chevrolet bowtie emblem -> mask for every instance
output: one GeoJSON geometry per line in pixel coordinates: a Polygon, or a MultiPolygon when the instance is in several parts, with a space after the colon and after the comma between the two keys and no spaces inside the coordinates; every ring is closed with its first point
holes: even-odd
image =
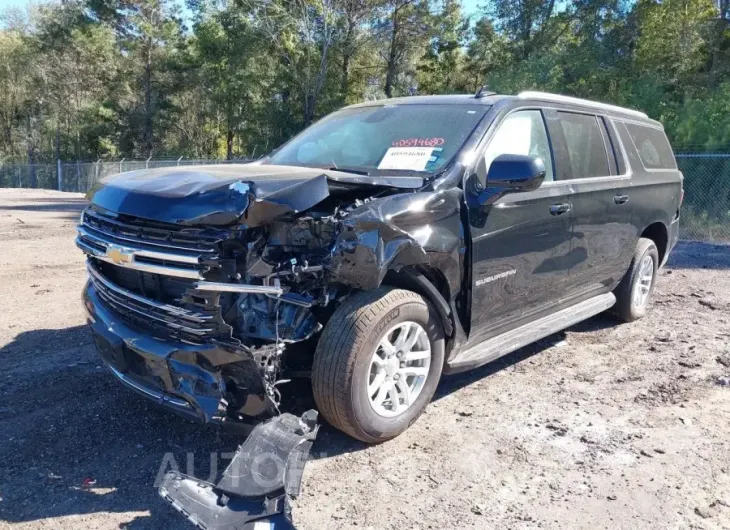
{"type": "Polygon", "coordinates": [[[124,263],[129,263],[133,261],[133,252],[128,249],[114,245],[109,245],[106,250],[106,257],[110,259],[115,264],[120,265],[124,263]]]}

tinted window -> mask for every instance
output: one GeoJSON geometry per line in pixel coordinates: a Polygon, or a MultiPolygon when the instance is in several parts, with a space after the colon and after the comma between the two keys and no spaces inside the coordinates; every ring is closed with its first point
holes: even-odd
{"type": "Polygon", "coordinates": [[[572,170],[572,178],[590,178],[610,175],[608,163],[608,158],[604,141],[596,116],[574,113],[558,112],[559,121],[565,138],[572,170]]]}
{"type": "Polygon", "coordinates": [[[472,105],[433,105],[407,104],[348,108],[329,115],[303,131],[270,157],[270,162],[275,164],[300,166],[361,168],[386,173],[390,170],[425,171],[436,171],[450,161],[468,138],[489,107],[472,105]]]}
{"type": "Polygon", "coordinates": [[[629,123],[624,123],[638,152],[641,160],[645,168],[650,169],[676,169],[677,167],[670,145],[663,131],[656,128],[629,123]]]}
{"type": "Polygon", "coordinates": [[[527,155],[537,158],[541,158],[544,163],[546,171],[545,181],[553,180],[552,160],[548,138],[541,112],[537,110],[517,111],[510,115],[500,124],[499,128],[490,142],[485,154],[488,169],[494,159],[501,154],[512,154],[527,155]]]}

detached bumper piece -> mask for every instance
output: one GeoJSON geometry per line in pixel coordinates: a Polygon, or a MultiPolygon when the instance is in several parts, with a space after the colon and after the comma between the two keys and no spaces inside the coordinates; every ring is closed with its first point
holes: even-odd
{"type": "Polygon", "coordinates": [[[215,485],[172,471],[166,474],[159,488],[160,495],[197,527],[204,530],[283,530],[294,529],[291,519],[289,499],[298,496],[304,467],[318,430],[317,411],[309,410],[299,417],[286,413],[256,426],[246,440],[238,449],[219,482],[215,485]]]}

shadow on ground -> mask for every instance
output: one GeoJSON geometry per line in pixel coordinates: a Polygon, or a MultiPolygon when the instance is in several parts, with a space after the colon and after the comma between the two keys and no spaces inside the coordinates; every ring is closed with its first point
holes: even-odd
{"type": "MultiPolygon", "coordinates": [[[[174,467],[205,480],[215,480],[241,441],[240,437],[182,419],[121,386],[99,361],[84,325],[61,330],[38,330],[22,333],[0,351],[0,372],[12,374],[3,380],[3,404],[0,411],[0,522],[23,522],[94,513],[128,513],[135,518],[125,528],[185,527],[185,522],[158,495],[154,485],[157,478],[174,467]]],[[[443,380],[434,399],[439,399],[465,386],[534,355],[541,349],[532,345],[483,368],[443,380]]],[[[322,458],[363,449],[367,446],[324,424],[313,449],[313,458],[322,458]]],[[[307,382],[293,383],[303,388],[298,407],[313,405],[307,382]]]]}
{"type": "Polygon", "coordinates": [[[717,244],[692,241],[679,241],[670,255],[667,265],[667,269],[730,269],[730,245],[726,244],[717,244]]]}

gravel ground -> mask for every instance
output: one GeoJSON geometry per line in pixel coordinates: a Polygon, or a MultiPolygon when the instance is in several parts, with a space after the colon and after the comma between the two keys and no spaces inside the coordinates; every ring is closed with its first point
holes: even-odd
{"type": "MultiPolygon", "coordinates": [[[[607,316],[597,317],[471,373],[445,378],[427,412],[403,436],[377,447],[366,447],[324,425],[305,471],[302,495],[294,504],[294,520],[300,529],[381,528],[730,528],[730,387],[718,383],[730,373],[730,247],[682,242],[658,280],[652,311],[641,321],[620,325],[607,316]]],[[[79,299],[85,276],[82,254],[73,245],[75,223],[84,202],[81,195],[44,191],[0,189],[0,528],[192,528],[158,497],[153,484],[166,456],[203,478],[226,465],[224,454],[234,449],[238,439],[179,419],[120,386],[100,364],[92,345],[79,299]]]]}

